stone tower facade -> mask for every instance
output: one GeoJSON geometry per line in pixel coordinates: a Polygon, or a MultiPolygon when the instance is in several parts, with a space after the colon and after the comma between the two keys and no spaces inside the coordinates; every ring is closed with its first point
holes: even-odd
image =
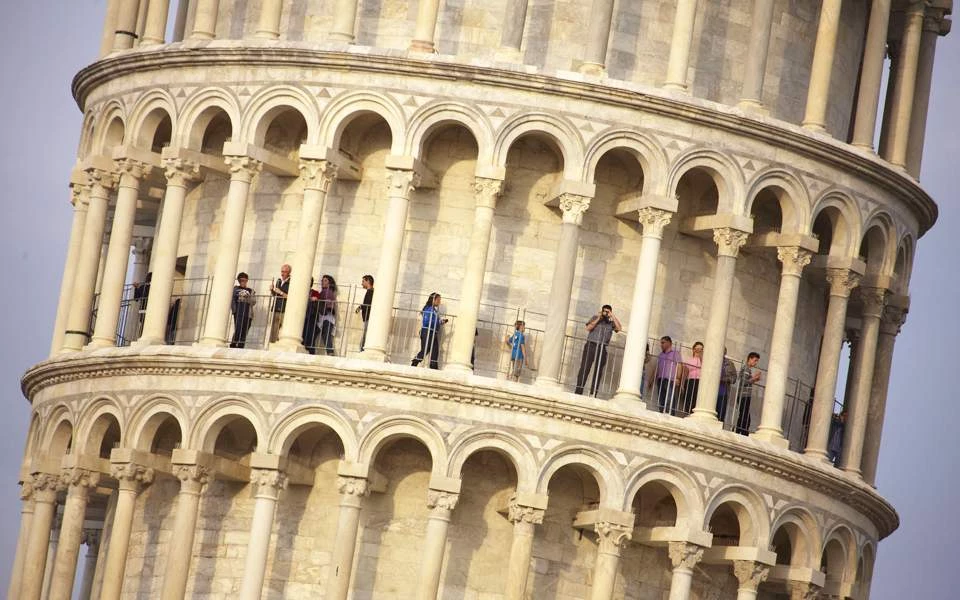
{"type": "Polygon", "coordinates": [[[23,511],[9,598],[67,600],[82,581],[81,599],[346,599],[867,599],[878,542],[898,527],[897,512],[873,489],[894,343],[909,306],[909,281],[917,240],[935,221],[938,208],[918,183],[936,40],[949,31],[951,0],[725,0],[108,0],[100,57],[76,76],[72,90],[84,115],[76,168],[70,177],[74,217],[50,355],[22,378],[32,417],[21,473],[23,511]]]}

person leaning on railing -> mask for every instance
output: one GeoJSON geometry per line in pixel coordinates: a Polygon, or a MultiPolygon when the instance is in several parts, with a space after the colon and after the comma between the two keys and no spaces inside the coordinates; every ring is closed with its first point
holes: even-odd
{"type": "Polygon", "coordinates": [[[658,357],[655,378],[656,393],[658,401],[658,410],[663,413],[668,412],[672,415],[676,414],[676,398],[681,380],[682,372],[681,366],[683,361],[680,351],[673,348],[671,336],[664,336],[660,339],[661,351],[658,357]]]}
{"type": "Polygon", "coordinates": [[[606,304],[601,307],[601,311],[587,322],[585,326],[588,333],[583,349],[575,390],[575,394],[582,394],[588,376],[592,367],[596,364],[591,381],[590,395],[595,395],[606,364],[607,356],[607,348],[613,333],[621,331],[622,327],[620,322],[613,312],[611,305],[606,304]]]}
{"type": "Polygon", "coordinates": [[[424,359],[428,353],[430,357],[428,366],[432,369],[439,369],[439,336],[440,326],[448,320],[442,319],[439,311],[442,300],[441,295],[437,292],[432,292],[421,310],[422,320],[420,331],[420,350],[411,362],[411,366],[417,367],[424,359]]]}
{"type": "Polygon", "coordinates": [[[270,284],[270,292],[274,299],[272,314],[270,337],[270,342],[276,342],[279,338],[280,329],[281,329],[285,312],[286,301],[289,291],[291,268],[289,264],[285,264],[281,266],[280,277],[270,284]]]}
{"type": "Polygon", "coordinates": [[[247,286],[249,278],[248,273],[240,272],[237,276],[237,285],[233,288],[231,306],[234,322],[234,332],[230,348],[244,348],[248,331],[252,323],[253,315],[253,307],[256,301],[255,292],[247,286]]]}

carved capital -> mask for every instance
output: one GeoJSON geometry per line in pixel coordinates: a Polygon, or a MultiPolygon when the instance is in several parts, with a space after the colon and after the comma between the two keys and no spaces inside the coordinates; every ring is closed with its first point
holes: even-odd
{"type": "Polygon", "coordinates": [[[330,186],[337,176],[338,170],[338,166],[330,161],[324,160],[301,160],[299,165],[300,175],[302,181],[305,189],[319,190],[325,194],[328,192],[330,186]]]}
{"type": "Polygon", "coordinates": [[[902,326],[905,323],[908,309],[901,307],[889,305],[885,306],[881,317],[880,330],[883,334],[895,336],[899,334],[902,326]]]}
{"type": "Polygon", "coordinates": [[[455,508],[460,494],[440,490],[428,489],[427,507],[431,509],[438,509],[452,512],[455,508]]]}
{"type": "Polygon", "coordinates": [[[686,542],[668,542],[668,549],[669,556],[674,569],[692,570],[702,559],[704,548],[700,546],[686,542]]]}
{"type": "Polygon", "coordinates": [[[386,181],[388,197],[397,197],[408,198],[412,192],[420,183],[420,177],[414,170],[394,169],[387,169],[387,174],[386,181]]]}
{"type": "Polygon", "coordinates": [[[545,512],[544,510],[518,504],[515,502],[511,502],[508,507],[508,520],[513,523],[518,523],[518,522],[535,524],[542,524],[545,512]]]}
{"type": "Polygon", "coordinates": [[[480,177],[476,177],[474,183],[475,199],[477,207],[493,208],[501,194],[503,189],[503,181],[498,179],[493,179],[480,177]]]}
{"type": "Polygon", "coordinates": [[[849,269],[841,268],[827,268],[826,278],[830,286],[830,296],[848,297],[854,288],[856,288],[861,279],[861,275],[849,269]]]}
{"type": "Polygon", "coordinates": [[[90,193],[102,197],[109,195],[109,191],[115,188],[118,182],[118,175],[112,172],[96,168],[88,168],[86,171],[90,193]]]}
{"type": "Polygon", "coordinates": [[[133,463],[117,463],[111,465],[111,476],[118,481],[121,488],[125,488],[139,490],[140,485],[146,485],[152,482],[155,476],[153,469],[133,463]]]}
{"type": "Polygon", "coordinates": [[[211,480],[212,474],[208,468],[202,465],[175,465],[174,469],[174,473],[181,483],[181,492],[185,491],[197,493],[211,480]]]}
{"type": "Polygon", "coordinates": [[[737,257],[740,249],[746,242],[748,237],[747,233],[739,230],[727,227],[722,227],[713,230],[713,239],[718,248],[718,256],[737,257]]]}
{"type": "Polygon", "coordinates": [[[225,156],[224,160],[228,167],[231,175],[231,179],[248,183],[252,183],[254,179],[262,170],[262,162],[247,156],[225,156]]]}
{"type": "Polygon", "coordinates": [[[865,317],[871,317],[879,319],[882,315],[886,304],[887,290],[883,288],[871,287],[860,287],[859,294],[862,305],[862,312],[865,317]]]}
{"type": "Polygon", "coordinates": [[[756,591],[760,583],[766,580],[769,574],[770,567],[761,563],[745,560],[734,560],[734,573],[739,583],[740,589],[744,589],[756,591]]]}
{"type": "Polygon", "coordinates": [[[810,582],[805,582],[793,581],[788,583],[790,595],[790,600],[816,600],[819,595],[820,587],[810,582]]]}
{"type": "Polygon", "coordinates": [[[34,489],[33,485],[31,481],[22,481],[20,484],[19,497],[21,501],[25,502],[33,499],[34,489]]]}
{"type": "Polygon", "coordinates": [[[337,481],[337,488],[340,494],[347,496],[366,497],[369,492],[369,485],[367,479],[356,477],[342,476],[338,476],[337,481]]]}
{"type": "Polygon", "coordinates": [[[75,211],[84,211],[87,209],[89,202],[90,186],[86,184],[73,184],[71,187],[71,203],[74,207],[75,211]]]}
{"type": "Polygon", "coordinates": [[[189,184],[200,180],[200,167],[198,163],[180,158],[165,158],[162,162],[165,176],[169,185],[181,187],[185,187],[189,184]]]}
{"type": "Polygon", "coordinates": [[[56,501],[57,494],[62,490],[61,479],[59,475],[44,473],[36,473],[32,475],[31,487],[33,499],[38,502],[43,502],[52,503],[56,501]]]}
{"type": "Polygon", "coordinates": [[[795,246],[777,247],[777,254],[778,258],[782,264],[782,274],[798,276],[801,275],[803,268],[810,264],[813,254],[808,250],[795,246]]]}
{"type": "Polygon", "coordinates": [[[563,222],[567,223],[571,223],[579,225],[582,221],[583,215],[589,207],[591,201],[591,197],[569,193],[565,193],[560,196],[559,206],[563,214],[563,222]]]}
{"type": "Polygon", "coordinates": [[[632,538],[632,529],[621,524],[614,523],[603,521],[598,521],[595,525],[595,530],[598,536],[599,546],[599,552],[607,554],[614,554],[619,555],[620,550],[624,544],[632,538]]]}
{"type": "Polygon", "coordinates": [[[89,549],[96,550],[100,545],[102,530],[100,529],[83,529],[81,536],[81,543],[87,545],[89,549]]]}
{"type": "Polygon", "coordinates": [[[253,468],[250,473],[250,482],[257,487],[259,491],[273,491],[278,492],[288,487],[288,479],[286,474],[278,470],[272,469],[263,469],[253,468]]]}
{"type": "Polygon", "coordinates": [[[136,159],[126,158],[114,160],[115,169],[119,177],[119,183],[124,186],[137,186],[142,178],[148,175],[152,170],[152,166],[136,159]]]}
{"type": "Polygon", "coordinates": [[[638,210],[638,220],[643,229],[643,236],[662,238],[663,232],[672,219],[673,213],[660,209],[649,207],[645,207],[638,210]]]}
{"type": "Polygon", "coordinates": [[[61,486],[68,489],[73,488],[82,488],[91,489],[96,488],[100,481],[100,473],[89,470],[76,467],[64,469],[61,473],[61,486]]]}

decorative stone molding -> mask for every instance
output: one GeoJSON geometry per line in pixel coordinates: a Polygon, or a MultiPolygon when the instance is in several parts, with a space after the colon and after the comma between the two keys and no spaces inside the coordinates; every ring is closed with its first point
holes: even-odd
{"type": "Polygon", "coordinates": [[[253,468],[250,472],[250,483],[257,487],[258,492],[267,491],[278,492],[287,488],[288,484],[288,478],[286,474],[276,469],[265,469],[253,468]]]}
{"type": "Polygon", "coordinates": [[[111,465],[111,476],[117,480],[121,489],[128,489],[137,492],[141,486],[150,484],[154,478],[154,470],[134,463],[116,463],[111,465]]]}
{"type": "Polygon", "coordinates": [[[101,475],[100,473],[86,469],[74,467],[64,469],[61,473],[61,484],[63,488],[71,489],[76,488],[83,488],[92,489],[96,488],[100,481],[101,475]]]}
{"type": "Polygon", "coordinates": [[[704,547],[686,542],[668,542],[668,553],[674,569],[691,570],[699,563],[703,555],[704,547]]]}
{"type": "Polygon", "coordinates": [[[662,238],[664,229],[668,226],[674,214],[665,210],[649,207],[643,207],[638,210],[638,220],[642,227],[642,236],[649,237],[662,238]]]}
{"type": "Polygon", "coordinates": [[[337,486],[338,492],[342,495],[347,496],[366,497],[369,493],[369,484],[368,480],[360,477],[337,476],[337,486]]]}
{"type": "Polygon", "coordinates": [[[812,260],[813,253],[808,250],[795,246],[777,247],[777,253],[778,259],[782,264],[782,275],[800,276],[803,270],[812,260]]]}
{"type": "Polygon", "coordinates": [[[880,318],[883,314],[887,296],[887,290],[883,288],[873,287],[860,287],[859,294],[862,305],[862,314],[866,317],[880,318]]]}
{"type": "Polygon", "coordinates": [[[202,465],[174,465],[174,473],[181,483],[181,493],[195,493],[199,494],[202,489],[212,478],[212,474],[208,468],[202,465]]]}
{"type": "Polygon", "coordinates": [[[632,538],[632,528],[626,526],[621,524],[604,521],[598,521],[595,525],[595,530],[598,536],[599,544],[599,552],[606,554],[610,554],[619,555],[620,551],[624,544],[632,538]]]}
{"type": "Polygon", "coordinates": [[[713,230],[713,239],[718,248],[718,256],[724,256],[736,258],[740,250],[747,240],[748,236],[746,232],[728,227],[722,227],[713,230]]]}
{"type": "Polygon", "coordinates": [[[908,314],[908,309],[901,307],[890,305],[886,305],[881,317],[880,332],[882,334],[895,336],[899,334],[908,314]]]}
{"type": "Polygon", "coordinates": [[[437,509],[447,511],[453,511],[459,498],[459,494],[447,491],[430,489],[428,491],[427,506],[431,509],[437,509]]]}
{"type": "Polygon", "coordinates": [[[545,510],[519,504],[512,502],[508,507],[508,520],[512,523],[519,523],[542,524],[545,513],[545,510]]]}
{"type": "Polygon", "coordinates": [[[51,503],[55,502],[58,494],[62,489],[61,478],[59,475],[44,473],[36,473],[32,475],[32,497],[36,502],[47,503],[51,503]]]}
{"type": "Polygon", "coordinates": [[[20,482],[19,499],[24,502],[29,501],[33,499],[34,489],[31,481],[27,481],[20,482]]]}
{"type": "Polygon", "coordinates": [[[480,177],[476,177],[474,184],[475,198],[477,207],[494,208],[496,203],[502,192],[504,184],[503,180],[480,177]]]}
{"type": "Polygon", "coordinates": [[[71,204],[74,206],[75,210],[84,210],[89,202],[90,185],[86,184],[73,184],[71,187],[71,204]]]}
{"type": "Polygon", "coordinates": [[[745,560],[733,560],[734,574],[738,581],[740,589],[744,589],[756,591],[760,583],[764,582],[768,578],[770,567],[761,563],[745,560]]]}
{"type": "Polygon", "coordinates": [[[828,268],[826,274],[826,278],[830,288],[830,295],[835,296],[848,298],[853,289],[858,286],[862,277],[861,275],[849,269],[841,268],[828,268]]]}
{"type": "Polygon", "coordinates": [[[130,158],[122,158],[114,161],[116,171],[119,178],[119,183],[124,186],[131,187],[138,184],[141,179],[149,175],[152,170],[152,166],[138,160],[130,158]]]}
{"type": "Polygon", "coordinates": [[[231,175],[231,180],[236,180],[248,183],[252,183],[255,178],[262,170],[263,166],[262,162],[247,156],[225,156],[224,160],[228,167],[231,175]]]}
{"type": "Polygon", "coordinates": [[[109,191],[115,188],[119,181],[118,174],[102,169],[91,167],[86,170],[86,174],[88,178],[88,184],[90,189],[90,193],[100,196],[105,196],[109,194],[109,191]]]}
{"type": "Polygon", "coordinates": [[[312,189],[327,193],[332,182],[336,179],[338,171],[338,166],[330,161],[324,160],[301,160],[299,164],[300,176],[305,189],[312,189]]]}
{"type": "Polygon", "coordinates": [[[415,188],[421,184],[420,176],[415,170],[397,169],[387,169],[387,174],[386,181],[388,197],[397,197],[408,198],[415,188]]]}
{"type": "Polygon", "coordinates": [[[591,197],[569,193],[565,193],[560,196],[559,206],[563,214],[563,222],[580,225],[582,222],[583,215],[589,207],[591,201],[591,197]]]}
{"type": "Polygon", "coordinates": [[[185,187],[189,184],[200,180],[201,175],[199,163],[180,158],[164,158],[162,162],[165,176],[169,185],[181,187],[185,187]]]}

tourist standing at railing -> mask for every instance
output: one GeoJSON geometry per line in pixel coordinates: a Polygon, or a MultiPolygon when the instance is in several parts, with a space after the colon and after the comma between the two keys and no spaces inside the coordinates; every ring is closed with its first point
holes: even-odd
{"type": "Polygon", "coordinates": [[[614,332],[620,332],[622,328],[620,321],[613,313],[611,304],[602,305],[601,311],[587,322],[585,326],[588,333],[582,352],[575,390],[575,394],[582,394],[583,390],[592,367],[596,363],[591,380],[590,395],[595,395],[605,367],[607,358],[607,348],[614,332]]]}
{"type": "Polygon", "coordinates": [[[142,329],[149,298],[149,293],[152,277],[152,272],[148,272],[145,276],[144,282],[133,282],[134,293],[133,298],[137,305],[139,321],[139,328],[137,332],[137,338],[142,329]]]}
{"type": "Polygon", "coordinates": [[[282,325],[289,288],[290,280],[291,268],[289,264],[285,264],[281,266],[280,277],[271,283],[270,291],[274,299],[274,303],[272,311],[272,317],[270,337],[270,342],[278,342],[280,329],[282,325]]]}
{"type": "Polygon", "coordinates": [[[847,410],[842,410],[839,415],[835,414],[832,416],[828,449],[828,455],[829,459],[835,466],[839,466],[839,462],[842,454],[844,431],[847,417],[847,410]]]}
{"type": "Polygon", "coordinates": [[[697,341],[692,348],[692,356],[684,361],[683,366],[683,375],[684,379],[682,395],[682,404],[681,411],[685,414],[691,414],[696,405],[696,401],[699,385],[702,362],[703,351],[704,347],[702,342],[697,341]]]}
{"type": "Polygon", "coordinates": [[[729,395],[736,382],[738,374],[736,367],[732,360],[727,355],[727,349],[725,346],[724,351],[724,355],[722,363],[720,383],[718,390],[718,396],[716,408],[717,412],[717,418],[721,423],[725,422],[729,395]]]}
{"type": "Polygon", "coordinates": [[[230,344],[230,348],[243,348],[245,344],[247,333],[251,325],[253,317],[253,307],[255,303],[255,292],[247,286],[249,278],[246,272],[240,272],[237,276],[237,285],[233,288],[231,307],[234,323],[234,333],[230,344]]]}
{"type": "Polygon", "coordinates": [[[661,352],[657,359],[657,366],[655,380],[656,391],[659,411],[665,413],[676,415],[676,403],[680,380],[682,360],[681,352],[673,348],[671,336],[663,336],[660,340],[661,352]]]}
{"type": "Polygon", "coordinates": [[[735,432],[744,435],[748,435],[750,427],[750,414],[754,385],[760,380],[761,372],[757,367],[760,357],[758,353],[754,352],[750,352],[740,371],[740,384],[738,400],[737,419],[735,425],[735,432]]]}
{"type": "Polygon", "coordinates": [[[442,299],[439,293],[433,291],[429,296],[421,311],[422,319],[420,331],[420,350],[411,362],[412,366],[417,367],[424,359],[429,354],[429,368],[434,369],[439,369],[439,334],[441,325],[447,320],[441,318],[440,309],[442,299]]]}
{"type": "Polygon", "coordinates": [[[327,355],[335,355],[333,342],[335,333],[336,317],[337,286],[333,277],[329,275],[322,275],[318,303],[318,325],[320,336],[319,345],[323,346],[327,355]]]}
{"type": "Polygon", "coordinates": [[[517,320],[515,324],[515,329],[514,333],[506,338],[504,342],[509,345],[511,353],[510,366],[508,378],[519,381],[522,367],[526,362],[526,355],[525,322],[521,320],[517,320]]]}
{"type": "Polygon", "coordinates": [[[303,344],[308,353],[315,354],[316,350],[315,341],[317,334],[319,315],[320,301],[320,292],[314,288],[315,279],[311,277],[310,289],[308,295],[308,304],[306,309],[302,335],[303,344]]]}
{"type": "Polygon", "coordinates": [[[361,285],[365,292],[362,303],[356,308],[355,313],[360,314],[363,325],[362,335],[359,347],[360,352],[364,352],[365,340],[368,323],[374,292],[374,277],[369,274],[362,276],[361,285]]]}

